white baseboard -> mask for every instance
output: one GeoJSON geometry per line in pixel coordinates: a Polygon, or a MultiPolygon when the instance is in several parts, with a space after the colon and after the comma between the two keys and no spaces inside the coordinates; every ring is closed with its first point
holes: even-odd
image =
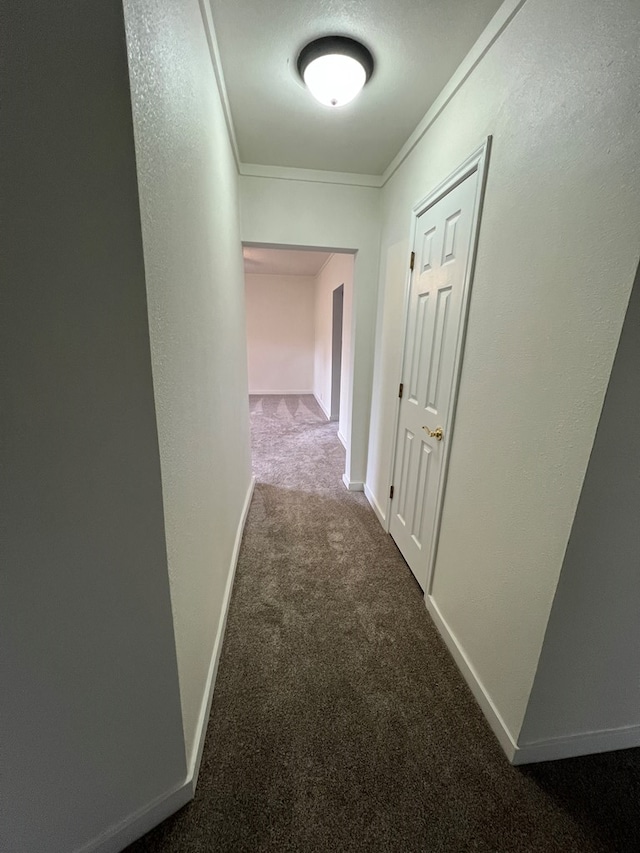
{"type": "Polygon", "coordinates": [[[427,609],[458,667],[465,679],[481,709],[510,762],[515,763],[514,759],[518,749],[516,743],[509,730],[486,690],[474,668],[450,627],[442,615],[432,596],[426,594],[425,601],[427,609]]]}
{"type": "Polygon", "coordinates": [[[437,628],[510,762],[515,765],[521,765],[636,747],[640,746],[640,724],[606,730],[594,731],[523,744],[517,744],[486,690],[463,649],[431,596],[425,596],[426,606],[437,628]]]}
{"type": "Polygon", "coordinates": [[[353,491],[364,491],[364,483],[359,481],[350,481],[345,473],[342,478],[344,484],[348,490],[353,491]]]}
{"type": "Polygon", "coordinates": [[[384,530],[388,532],[387,525],[386,515],[382,510],[375,497],[365,482],[364,487],[364,492],[367,499],[384,530]]]}
{"type": "Polygon", "coordinates": [[[195,744],[189,765],[187,779],[176,788],[161,796],[118,824],[109,828],[97,838],[77,849],[74,853],[117,853],[142,836],[185,805],[192,799],[195,793],[220,657],[223,643],[229,607],[243,533],[254,489],[256,478],[252,476],[245,498],[238,525],[222,605],[221,616],[212,653],[199,719],[195,744]]]}
{"type": "Polygon", "coordinates": [[[313,395],[316,401],[327,419],[327,420],[331,420],[330,413],[325,406],[321,399],[314,392],[313,395]]]}
{"type": "Polygon", "coordinates": [[[347,443],[346,439],[339,429],[338,428],[337,435],[337,436],[340,441],[344,447],[346,450],[347,448],[347,443]]]}
{"type": "Polygon", "coordinates": [[[278,395],[276,396],[299,395],[313,395],[313,390],[294,390],[289,389],[285,390],[249,390],[249,396],[271,396],[278,395]]]}
{"type": "Polygon", "coordinates": [[[76,849],[73,853],[119,853],[131,843],[144,835],[168,817],[188,803],[193,797],[192,786],[188,778],[178,787],[161,796],[132,815],[127,816],[122,822],[110,827],[102,834],[81,847],[76,849]]]}
{"type": "Polygon", "coordinates": [[[228,612],[243,533],[256,481],[256,476],[252,475],[247,491],[238,524],[222,605],[221,616],[212,653],[205,690],[196,732],[195,745],[188,770],[192,785],[194,795],[196,789],[215,684],[227,621],[228,612]]]}
{"type": "Polygon", "coordinates": [[[636,747],[640,746],[640,725],[633,725],[619,728],[582,733],[526,744],[519,744],[512,763],[516,765],[574,757],[583,755],[636,747]]]}

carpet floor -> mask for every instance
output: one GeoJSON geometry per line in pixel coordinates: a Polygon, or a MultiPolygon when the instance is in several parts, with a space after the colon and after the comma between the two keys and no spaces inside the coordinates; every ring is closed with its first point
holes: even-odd
{"type": "Polygon", "coordinates": [[[509,765],[425,610],[421,592],[390,537],[384,533],[363,495],[346,491],[341,480],[345,456],[334,425],[327,423],[312,397],[251,397],[254,467],[258,479],[241,550],[195,801],[128,848],[129,853],[209,853],[224,851],[420,853],[568,851],[640,851],[640,749],[515,768],[509,765]]]}

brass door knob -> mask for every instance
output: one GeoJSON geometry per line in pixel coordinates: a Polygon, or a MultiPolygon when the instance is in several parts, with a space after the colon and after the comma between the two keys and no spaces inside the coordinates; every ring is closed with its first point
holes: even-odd
{"type": "Polygon", "coordinates": [[[426,426],[422,426],[423,430],[425,430],[430,437],[434,438],[438,441],[441,441],[443,438],[443,431],[442,427],[438,427],[434,430],[432,430],[426,426]]]}

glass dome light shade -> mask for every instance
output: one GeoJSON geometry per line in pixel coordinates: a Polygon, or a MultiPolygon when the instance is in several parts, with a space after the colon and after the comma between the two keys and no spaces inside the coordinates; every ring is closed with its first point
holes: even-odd
{"type": "Polygon", "coordinates": [[[356,58],[342,54],[335,53],[320,56],[310,62],[306,67],[303,74],[304,82],[313,96],[321,103],[331,107],[340,107],[352,101],[362,89],[367,79],[367,75],[364,67],[356,58]]]}
{"type": "Polygon", "coordinates": [[[300,77],[314,97],[320,102],[331,107],[339,107],[352,101],[374,73],[374,59],[368,48],[360,42],[346,36],[331,35],[318,38],[305,45],[300,52],[297,59],[297,69],[300,77]]]}

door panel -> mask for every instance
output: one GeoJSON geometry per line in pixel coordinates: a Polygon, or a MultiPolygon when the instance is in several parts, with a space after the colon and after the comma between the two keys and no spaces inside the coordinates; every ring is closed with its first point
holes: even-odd
{"type": "Polygon", "coordinates": [[[428,303],[429,293],[419,295],[418,299],[416,329],[414,339],[414,352],[412,356],[412,362],[411,379],[409,385],[409,399],[414,402],[418,402],[420,398],[420,389],[418,385],[419,377],[419,366],[424,360],[426,349],[430,337],[429,330],[427,326],[428,314],[428,303]]]}
{"type": "Polygon", "coordinates": [[[432,456],[432,450],[426,443],[422,442],[420,446],[420,450],[418,466],[416,497],[414,509],[414,521],[412,531],[412,537],[418,547],[422,547],[422,543],[424,539],[426,516],[425,509],[427,505],[427,485],[429,481],[429,468],[432,456]]]}
{"type": "Polygon", "coordinates": [[[425,397],[425,409],[436,416],[442,408],[439,393],[442,389],[441,378],[443,364],[446,360],[448,353],[443,353],[444,346],[448,339],[447,334],[449,328],[448,319],[451,291],[451,287],[447,287],[438,291],[436,303],[434,327],[427,384],[427,391],[425,397]]]}
{"type": "Polygon", "coordinates": [[[416,257],[410,285],[402,380],[406,391],[400,403],[398,437],[396,445],[394,472],[394,497],[391,504],[390,532],[422,588],[426,587],[428,566],[435,533],[436,517],[446,449],[450,438],[456,354],[463,315],[463,296],[469,258],[477,192],[478,171],[476,170],[418,217],[414,246],[416,257]],[[431,435],[439,426],[442,430],[442,441],[431,435]]]}

